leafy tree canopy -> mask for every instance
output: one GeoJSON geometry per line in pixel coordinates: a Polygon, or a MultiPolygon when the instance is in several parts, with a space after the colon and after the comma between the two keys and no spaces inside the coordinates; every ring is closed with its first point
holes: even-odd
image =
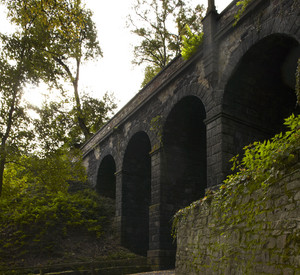
{"type": "Polygon", "coordinates": [[[161,70],[161,68],[156,66],[152,66],[148,65],[145,69],[145,73],[143,83],[142,81],[141,87],[145,87],[147,83],[149,83],[161,70]]]}
{"type": "Polygon", "coordinates": [[[82,112],[81,99],[79,88],[79,83],[80,67],[83,61],[94,59],[102,55],[97,36],[96,26],[92,20],[92,12],[84,7],[80,0],[70,0],[42,1],[30,0],[26,1],[20,0],[13,1],[1,0],[7,6],[9,19],[32,41],[33,55],[31,60],[34,60],[33,66],[34,70],[40,72],[39,77],[50,85],[60,89],[64,92],[69,88],[65,84],[66,81],[73,89],[73,100],[76,112],[76,119],[78,124],[87,140],[92,134],[86,124],[84,116],[82,112]]]}
{"type": "Polygon", "coordinates": [[[1,102],[0,111],[1,115],[0,122],[0,196],[2,191],[4,170],[7,163],[16,160],[24,155],[28,156],[33,152],[39,151],[39,156],[44,156],[57,150],[62,146],[72,146],[80,144],[90,137],[95,131],[105,123],[116,106],[113,102],[113,98],[106,94],[102,100],[95,99],[79,92],[79,78],[80,66],[84,61],[92,59],[102,55],[97,38],[97,34],[91,11],[85,8],[80,0],[57,0],[53,1],[21,0],[12,1],[0,0],[7,8],[9,20],[16,26],[15,32],[11,35],[0,34],[0,98],[1,102]],[[33,121],[28,115],[26,106],[22,100],[23,91],[28,83],[36,84],[41,80],[47,83],[51,88],[55,87],[62,91],[63,98],[62,102],[48,103],[37,111],[40,118],[33,121]],[[68,90],[71,86],[73,90],[72,100],[68,99],[68,90]]]}
{"type": "MultiPolygon", "coordinates": [[[[77,122],[76,108],[64,100],[59,101],[45,101],[40,108],[32,106],[38,116],[33,122],[36,136],[35,139],[38,149],[42,149],[42,152],[53,152],[62,146],[66,146],[70,148],[78,148],[85,142],[85,138],[77,122]]],[[[98,130],[106,123],[113,114],[114,110],[117,106],[114,102],[114,95],[106,93],[101,100],[94,98],[86,94],[82,96],[81,100],[82,102],[82,112],[87,127],[90,133],[94,134],[98,130]]]]}
{"type": "Polygon", "coordinates": [[[145,77],[143,85],[147,82],[151,73],[159,71],[163,68],[176,56],[180,53],[182,42],[182,36],[187,34],[187,28],[184,26],[188,25],[191,32],[198,35],[202,32],[202,26],[201,21],[203,18],[202,14],[204,10],[204,7],[199,5],[192,7],[189,1],[173,0],[152,0],[150,3],[145,0],[137,0],[133,8],[133,15],[129,15],[129,24],[133,33],[140,37],[140,43],[134,49],[134,58],[133,63],[137,65],[146,64],[145,77]]]}

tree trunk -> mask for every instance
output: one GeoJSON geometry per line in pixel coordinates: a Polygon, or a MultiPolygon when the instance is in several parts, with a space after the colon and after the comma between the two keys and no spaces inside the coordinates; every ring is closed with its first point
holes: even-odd
{"type": "Polygon", "coordinates": [[[12,126],[13,122],[13,116],[15,109],[16,100],[17,96],[17,84],[15,84],[15,89],[13,95],[13,99],[10,108],[9,113],[8,120],[6,124],[6,130],[3,136],[1,141],[0,156],[0,197],[1,197],[3,185],[3,181],[4,173],[6,158],[6,143],[11,131],[12,126]]]}
{"type": "Polygon", "coordinates": [[[3,184],[4,171],[6,158],[5,147],[6,146],[1,145],[0,154],[0,198],[2,194],[3,184]]]}
{"type": "Polygon", "coordinates": [[[76,105],[76,113],[79,126],[81,129],[85,137],[85,140],[89,139],[91,136],[91,134],[87,126],[86,125],[82,112],[78,88],[79,76],[80,63],[80,59],[77,59],[77,68],[75,80],[73,81],[74,93],[76,105]]]}
{"type": "Polygon", "coordinates": [[[3,186],[3,181],[5,165],[6,160],[7,156],[6,151],[6,143],[8,139],[11,132],[11,129],[13,125],[13,118],[16,106],[17,97],[18,93],[20,90],[20,78],[22,70],[24,53],[25,51],[24,46],[23,48],[20,57],[20,62],[17,69],[16,74],[13,78],[12,97],[12,101],[9,108],[8,119],[6,123],[6,128],[5,132],[2,137],[1,141],[0,154],[0,195],[1,197],[3,186]]]}
{"type": "Polygon", "coordinates": [[[17,91],[14,91],[12,104],[11,104],[9,112],[8,121],[7,121],[5,134],[3,136],[1,141],[0,156],[0,196],[1,198],[3,183],[3,179],[5,166],[6,158],[6,142],[10,134],[11,129],[13,121],[13,116],[15,108],[16,97],[17,95],[17,91]]]}

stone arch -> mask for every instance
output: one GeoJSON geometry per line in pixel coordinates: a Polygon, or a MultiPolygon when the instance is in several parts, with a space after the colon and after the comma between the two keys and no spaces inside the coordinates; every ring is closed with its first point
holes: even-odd
{"type": "MultiPolygon", "coordinates": [[[[255,27],[254,29],[253,22],[241,39],[239,46],[232,53],[229,59],[229,61],[222,73],[222,77],[221,78],[218,85],[219,89],[224,90],[229,78],[233,73],[241,59],[248,51],[254,45],[265,38],[272,35],[277,35],[288,36],[293,39],[299,43],[300,32],[298,20],[298,15],[296,12],[293,14],[289,14],[289,16],[276,16],[276,14],[271,14],[274,16],[263,22],[262,21],[258,31],[255,27]]],[[[219,49],[220,52],[223,49],[219,49]]]]}
{"type": "Polygon", "coordinates": [[[151,160],[150,158],[151,144],[148,136],[145,132],[141,131],[134,134],[129,141],[124,156],[123,161],[122,196],[122,245],[126,247],[134,252],[145,256],[149,248],[149,208],[151,196],[151,160]]]}
{"type": "Polygon", "coordinates": [[[162,160],[163,164],[162,195],[162,202],[164,206],[164,219],[161,226],[165,232],[166,238],[163,243],[164,249],[170,250],[175,249],[170,235],[170,222],[173,215],[180,209],[190,204],[191,202],[201,198],[205,194],[206,182],[206,128],[204,121],[206,114],[204,106],[202,102],[198,97],[189,95],[182,98],[174,105],[167,117],[163,131],[163,158],[162,160]]]}
{"type": "Polygon", "coordinates": [[[294,92],[295,82],[295,75],[297,60],[300,55],[300,51],[299,42],[290,36],[283,34],[273,34],[263,38],[251,47],[248,50],[240,59],[224,87],[223,104],[222,108],[225,116],[228,116],[224,120],[223,132],[230,138],[224,140],[226,151],[231,153],[229,158],[236,154],[241,152],[242,148],[255,140],[262,140],[270,137],[283,130],[283,120],[292,113],[298,111],[295,109],[296,97],[294,92]]]}
{"type": "Polygon", "coordinates": [[[115,176],[116,170],[116,166],[114,158],[110,155],[106,155],[102,160],[98,169],[96,188],[97,191],[100,195],[114,199],[116,198],[116,180],[115,176]]]}
{"type": "Polygon", "coordinates": [[[151,126],[150,121],[151,121],[150,117],[147,117],[142,120],[140,117],[138,117],[139,119],[133,121],[128,127],[129,128],[127,132],[125,132],[125,138],[122,152],[121,157],[121,159],[124,159],[126,150],[131,139],[138,133],[143,133],[146,135],[146,137],[147,135],[152,148],[153,142],[152,131],[150,130],[151,126]]]}
{"type": "Polygon", "coordinates": [[[189,85],[184,86],[175,91],[170,101],[166,102],[166,104],[164,108],[164,117],[167,117],[177,103],[181,101],[184,98],[188,96],[193,96],[198,98],[202,103],[205,109],[206,114],[210,113],[215,112],[215,99],[213,98],[213,94],[209,85],[208,81],[205,79],[201,79],[201,83],[193,83],[189,85]]]}

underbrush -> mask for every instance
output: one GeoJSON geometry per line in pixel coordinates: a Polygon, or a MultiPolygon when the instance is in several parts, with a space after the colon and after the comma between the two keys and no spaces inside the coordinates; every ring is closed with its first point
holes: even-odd
{"type": "MultiPolygon", "coordinates": [[[[94,191],[89,189],[80,190],[76,192],[60,191],[52,192],[46,189],[40,188],[31,188],[29,187],[16,194],[15,192],[13,196],[8,196],[0,198],[0,266],[13,266],[30,264],[29,259],[51,259],[57,257],[64,257],[71,252],[75,255],[76,245],[87,245],[89,243],[100,244],[106,237],[107,230],[111,233],[112,228],[111,224],[114,216],[114,201],[110,199],[101,197],[94,191]]],[[[86,250],[91,250],[88,246],[86,250]]]]}

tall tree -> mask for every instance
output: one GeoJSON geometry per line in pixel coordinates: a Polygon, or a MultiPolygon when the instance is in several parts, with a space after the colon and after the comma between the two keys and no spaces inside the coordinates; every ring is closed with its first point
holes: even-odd
{"type": "Polygon", "coordinates": [[[133,14],[129,16],[129,24],[133,32],[141,38],[139,45],[135,46],[134,51],[134,58],[133,63],[137,65],[146,64],[145,79],[143,84],[155,73],[165,67],[171,60],[173,58],[179,54],[182,43],[182,37],[187,34],[187,30],[186,26],[188,24],[190,31],[198,35],[202,32],[202,26],[201,21],[203,17],[204,6],[197,5],[193,9],[189,1],[175,0],[151,0],[151,2],[144,0],[137,0],[133,8],[133,14]]]}
{"type": "Polygon", "coordinates": [[[91,136],[91,132],[87,125],[83,114],[79,86],[80,69],[82,62],[102,56],[102,54],[97,37],[97,33],[95,25],[92,19],[92,12],[86,8],[80,0],[43,0],[39,1],[35,0],[17,0],[13,1],[7,0],[2,0],[8,8],[9,12],[9,17],[19,28],[24,29],[30,23],[29,33],[30,37],[35,40],[34,50],[42,56],[39,62],[44,69],[43,79],[50,84],[64,91],[68,88],[61,83],[67,82],[72,86],[73,92],[73,96],[77,122],[86,139],[91,136]]]}
{"type": "Polygon", "coordinates": [[[15,32],[14,35],[10,36],[1,35],[0,74],[0,98],[1,102],[0,111],[0,137],[1,141],[0,150],[0,195],[1,197],[3,182],[3,177],[5,166],[10,157],[26,147],[26,138],[32,138],[32,133],[28,130],[29,118],[26,114],[24,107],[21,103],[22,91],[25,82],[31,81],[35,82],[38,78],[38,74],[31,66],[32,59],[31,59],[34,54],[31,46],[32,42],[28,33],[28,28],[24,28],[24,30],[20,32],[15,32]]]}
{"type": "MultiPolygon", "coordinates": [[[[41,107],[33,107],[39,116],[34,120],[35,138],[43,152],[52,152],[63,146],[70,148],[78,148],[86,140],[76,120],[76,107],[69,106],[69,104],[62,100],[63,101],[45,101],[41,107]]],[[[105,124],[113,114],[116,105],[114,102],[113,96],[106,93],[101,100],[93,98],[88,95],[84,95],[81,97],[82,109],[82,113],[85,119],[86,125],[91,133],[93,134],[105,124]]]]}
{"type": "MultiPolygon", "coordinates": [[[[95,58],[102,55],[97,38],[95,26],[91,18],[92,14],[89,10],[85,9],[80,0],[17,0],[13,1],[5,0],[0,0],[8,9],[8,18],[16,25],[17,29],[13,35],[9,36],[1,35],[0,76],[0,98],[1,102],[0,135],[1,142],[0,149],[0,196],[2,191],[4,170],[13,150],[20,149],[26,145],[25,138],[33,138],[29,124],[29,120],[21,101],[23,87],[29,82],[37,83],[41,79],[50,85],[60,89],[65,93],[68,88],[64,84],[67,80],[73,89],[73,115],[86,140],[90,136],[93,130],[90,121],[86,119],[79,91],[79,77],[80,67],[83,61],[95,58]]],[[[101,101],[94,100],[100,104],[101,101]]],[[[94,104],[95,109],[98,104],[94,104]]]]}

